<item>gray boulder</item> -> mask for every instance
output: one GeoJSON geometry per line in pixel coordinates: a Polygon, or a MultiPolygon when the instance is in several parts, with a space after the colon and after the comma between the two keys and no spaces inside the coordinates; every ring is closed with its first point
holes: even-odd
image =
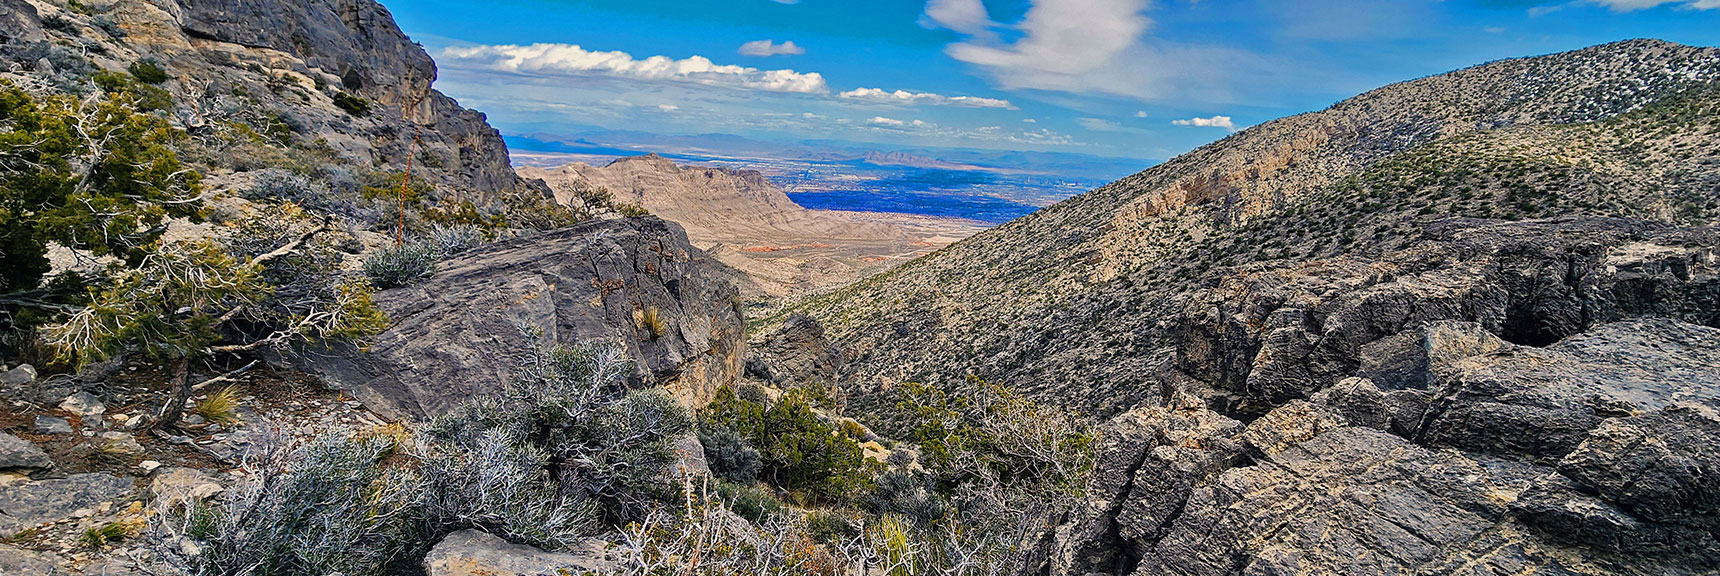
{"type": "Polygon", "coordinates": [[[1255,418],[1290,400],[1305,399],[1349,376],[1369,377],[1384,392],[1427,389],[1443,364],[1508,344],[1546,346],[1603,323],[1645,316],[1667,317],[1705,326],[1720,326],[1720,277],[1715,266],[1720,237],[1708,229],[1665,229],[1656,224],[1621,219],[1577,218],[1505,223],[1453,219],[1432,224],[1416,248],[1374,257],[1343,256],[1321,261],[1318,267],[1291,262],[1262,270],[1251,268],[1217,279],[1215,287],[1193,293],[1171,327],[1176,376],[1195,379],[1213,388],[1212,401],[1227,412],[1255,418]]]}
{"type": "Polygon", "coordinates": [[[0,0],[0,43],[14,42],[23,43],[41,42],[44,38],[38,12],[32,5],[24,0],[0,0]]]}
{"type": "Polygon", "coordinates": [[[18,469],[31,470],[39,470],[52,468],[54,464],[48,454],[34,444],[9,434],[0,433],[0,470],[14,470],[18,469]]]}
{"type": "Polygon", "coordinates": [[[25,549],[6,544],[0,544],[0,575],[35,576],[49,576],[65,573],[65,560],[54,555],[25,549]]]}
{"type": "Polygon", "coordinates": [[[21,530],[71,517],[77,510],[93,508],[104,502],[114,502],[130,494],[135,488],[132,480],[101,473],[73,474],[66,478],[40,481],[0,488],[0,537],[7,537],[21,530]]]}
{"type": "Polygon", "coordinates": [[[596,540],[589,541],[572,550],[551,553],[529,546],[514,544],[493,535],[473,530],[465,530],[448,535],[428,553],[423,562],[427,576],[559,576],[565,574],[600,573],[620,567],[607,553],[603,542],[596,540]]]}
{"type": "Polygon", "coordinates": [[[506,384],[527,344],[520,325],[540,329],[545,344],[569,344],[602,338],[620,343],[635,363],[632,385],[664,385],[680,399],[695,404],[739,377],[744,340],[736,289],[717,272],[720,264],[689,244],[680,226],[653,217],[595,221],[536,236],[500,242],[445,261],[435,276],[417,285],[381,292],[375,302],[392,318],[389,329],[371,340],[364,350],[349,347],[309,353],[299,360],[302,366],[330,383],[352,392],[370,408],[391,417],[424,417],[442,413],[474,395],[497,392],[506,384]]]}
{"type": "Polygon", "coordinates": [[[1720,477],[1712,472],[1720,468],[1720,415],[1705,406],[1681,405],[1648,415],[1609,419],[1590,432],[1586,440],[1558,464],[1560,474],[1543,477],[1513,505],[1513,511],[1536,529],[1553,538],[1608,551],[1648,553],[1685,558],[1688,563],[1720,565],[1720,477]]]}
{"type": "Polygon", "coordinates": [[[842,362],[841,354],[826,338],[823,326],[816,320],[806,315],[796,314],[788,318],[779,329],[751,344],[746,360],[746,371],[748,376],[777,385],[801,385],[811,382],[831,383],[835,381],[842,362]]]}
{"type": "Polygon", "coordinates": [[[27,364],[23,364],[0,373],[0,385],[15,387],[27,385],[33,383],[37,377],[37,373],[33,366],[27,364]]]}
{"type": "Polygon", "coordinates": [[[1237,462],[1244,449],[1238,439],[1244,425],[1204,408],[1197,398],[1179,394],[1167,407],[1139,408],[1118,416],[1106,424],[1087,492],[1064,523],[1043,545],[1049,550],[1036,554],[1034,571],[1048,570],[1052,574],[1126,573],[1130,550],[1137,550],[1143,543],[1157,540],[1184,505],[1191,491],[1237,462]]]}
{"type": "Polygon", "coordinates": [[[86,391],[78,391],[64,398],[59,405],[60,409],[86,419],[100,416],[106,412],[105,404],[96,396],[86,391]]]}
{"type": "Polygon", "coordinates": [[[73,433],[73,429],[68,421],[62,418],[42,415],[38,415],[34,418],[33,425],[33,429],[36,433],[43,434],[64,435],[73,433]]]}
{"type": "Polygon", "coordinates": [[[1664,319],[1611,323],[1545,348],[1512,347],[1462,360],[1439,388],[1413,437],[1424,443],[1488,453],[1516,453],[1552,461],[1563,458],[1606,418],[1631,416],[1662,409],[1681,401],[1720,409],[1720,330],[1664,319]]]}

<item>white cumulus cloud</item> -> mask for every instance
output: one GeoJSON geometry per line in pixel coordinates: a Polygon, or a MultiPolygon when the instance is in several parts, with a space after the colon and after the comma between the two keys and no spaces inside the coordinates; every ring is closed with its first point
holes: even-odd
{"type": "Polygon", "coordinates": [[[871,118],[868,122],[875,125],[888,126],[902,126],[906,124],[906,122],[896,119],[879,116],[871,118]]]}
{"type": "Polygon", "coordinates": [[[970,35],[984,34],[997,24],[991,20],[987,10],[981,0],[928,0],[919,24],[927,28],[944,28],[970,35]]]}
{"type": "MultiPolygon", "coordinates": [[[[1182,44],[1152,37],[1154,22],[1146,13],[1155,4],[1150,0],[1033,0],[1022,18],[1015,23],[979,25],[983,20],[952,6],[969,5],[970,1],[930,0],[920,23],[965,34],[967,38],[946,47],[946,54],[979,70],[1001,88],[1055,91],[1083,94],[1100,93],[1147,100],[1176,98],[1227,101],[1234,97],[1232,84],[1241,77],[1256,81],[1282,74],[1256,54],[1215,45],[1182,44]],[[1009,34],[994,33],[1008,28],[1009,34]]],[[[977,0],[970,5],[984,9],[977,0]]]]}
{"type": "Polygon", "coordinates": [[[586,50],[577,45],[540,43],[527,46],[511,45],[488,45],[446,48],[442,54],[446,62],[504,72],[549,75],[597,75],[644,80],[682,82],[747,89],[797,93],[827,93],[829,89],[823,76],[815,72],[801,73],[789,69],[769,70],[733,65],[719,65],[702,56],[674,59],[664,56],[637,59],[625,52],[616,51],[598,52],[586,50]]]}
{"type": "Polygon", "coordinates": [[[854,90],[842,92],[838,95],[843,98],[887,103],[944,105],[983,108],[997,108],[1013,110],[1018,109],[1007,100],[967,96],[957,96],[953,97],[932,93],[915,93],[902,90],[890,91],[873,88],[859,88],[854,90]]]}
{"type": "Polygon", "coordinates": [[[1647,9],[1665,5],[1672,5],[1682,8],[1700,10],[1720,9],[1720,0],[1588,0],[1592,3],[1602,5],[1616,12],[1626,12],[1647,9]]]}
{"type": "Polygon", "coordinates": [[[738,53],[745,56],[760,57],[766,57],[784,55],[802,55],[806,51],[790,40],[779,44],[770,39],[745,42],[738,50],[738,53]]]}
{"type": "Polygon", "coordinates": [[[1188,119],[1174,120],[1172,124],[1180,126],[1211,127],[1222,128],[1232,131],[1236,131],[1236,126],[1230,116],[1216,115],[1209,118],[1203,118],[1197,117],[1188,119]]]}

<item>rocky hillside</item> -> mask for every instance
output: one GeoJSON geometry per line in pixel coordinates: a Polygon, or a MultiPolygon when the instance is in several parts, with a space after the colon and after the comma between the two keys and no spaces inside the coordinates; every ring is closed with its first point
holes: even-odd
{"type": "Polygon", "coordinates": [[[388,11],[372,0],[321,0],[283,4],[217,0],[139,2],[107,0],[65,3],[42,0],[8,0],[0,5],[0,21],[9,23],[0,35],[0,70],[13,82],[69,86],[102,70],[123,72],[140,61],[164,69],[167,78],[156,84],[171,100],[169,114],[197,140],[211,147],[203,174],[216,184],[245,182],[244,173],[267,168],[289,169],[327,178],[333,188],[385,185],[390,174],[404,173],[411,151],[414,176],[434,185],[434,198],[486,205],[506,193],[530,187],[512,171],[504,143],[482,114],[464,108],[432,88],[437,69],[427,53],[399,30],[388,11]]]}
{"type": "Polygon", "coordinates": [[[982,229],[979,223],[908,215],[802,209],[779,188],[757,171],[678,165],[656,154],[618,159],[604,166],[575,163],[552,168],[521,167],[522,176],[547,181],[560,202],[578,204],[578,190],[607,190],[619,202],[642,206],[653,214],[683,225],[691,241],[745,275],[736,277],[748,301],[765,310],[782,300],[843,286],[964,238],[982,229]]]}
{"type": "MultiPolygon", "coordinates": [[[[1720,89],[1720,50],[1649,41],[1629,41],[1549,56],[1502,61],[1385,87],[1320,111],[1262,124],[1126,179],[1038,212],[797,309],[823,321],[835,343],[847,350],[851,384],[861,391],[909,380],[953,382],[970,373],[1106,412],[1125,409],[1163,377],[1174,356],[1189,299],[1230,277],[1255,275],[1264,269],[1316,269],[1342,263],[1329,257],[1375,258],[1439,240],[1439,220],[1460,217],[1514,221],[1578,214],[1637,218],[1641,227],[1714,224],[1720,213],[1720,89]]],[[[1534,335],[1509,329],[1511,321],[1489,325],[1522,344],[1541,344],[1617,316],[1597,313],[1577,318],[1555,334],[1534,335]]],[[[1571,275],[1609,272],[1604,246],[1572,248],[1590,268],[1573,268],[1571,275]]],[[[1484,253],[1452,253],[1444,266],[1487,266],[1484,253]]],[[[1481,320],[1479,309],[1452,309],[1450,319],[1481,320]]]]}
{"type": "MultiPolygon", "coordinates": [[[[1158,167],[993,230],[798,309],[822,321],[845,363],[837,372],[864,413],[875,393],[918,379],[948,386],[970,373],[1111,418],[1082,501],[1035,536],[1023,574],[1707,574],[1720,560],[1714,476],[1720,442],[1720,227],[1720,50],[1635,40],[1556,55],[1494,63],[1379,89],[1322,111],[1260,125],[1158,167]]],[[[869,422],[889,436],[900,422],[869,422]]]]}

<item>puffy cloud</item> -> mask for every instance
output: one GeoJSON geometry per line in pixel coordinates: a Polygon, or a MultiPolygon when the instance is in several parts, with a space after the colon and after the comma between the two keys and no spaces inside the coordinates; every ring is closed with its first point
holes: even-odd
{"type": "Polygon", "coordinates": [[[1172,124],[1180,126],[1211,127],[1222,128],[1232,131],[1236,131],[1236,127],[1231,117],[1220,115],[1216,115],[1209,118],[1201,118],[1197,117],[1188,119],[1176,120],[1172,121],[1172,124]]]}
{"type": "Polygon", "coordinates": [[[1034,0],[1020,21],[1009,25],[1012,33],[1000,35],[986,31],[976,32],[972,21],[952,17],[932,18],[933,9],[947,4],[942,0],[931,0],[923,22],[967,34],[969,38],[946,47],[946,55],[976,67],[1002,88],[1056,91],[1081,94],[1102,93],[1152,101],[1170,98],[1230,101],[1234,97],[1231,85],[1236,77],[1260,81],[1283,75],[1282,71],[1254,53],[1212,45],[1181,44],[1150,37],[1155,22],[1146,15],[1152,0],[1034,0]]]}
{"type": "Polygon", "coordinates": [[[738,53],[745,56],[760,57],[766,57],[784,55],[803,55],[806,51],[791,41],[786,41],[780,44],[775,43],[769,39],[745,42],[739,49],[738,53]]]}
{"type": "Polygon", "coordinates": [[[871,124],[883,126],[902,126],[906,124],[905,121],[879,116],[871,118],[868,122],[871,124]]]}
{"type": "Polygon", "coordinates": [[[887,103],[944,105],[983,108],[997,108],[1013,110],[1018,109],[1007,100],[967,96],[951,97],[933,93],[916,93],[900,90],[892,92],[874,88],[860,88],[843,92],[838,95],[843,98],[887,103]]]}
{"type": "Polygon", "coordinates": [[[1143,110],[1135,113],[1135,118],[1146,118],[1149,116],[1148,113],[1143,110]]]}
{"type": "Polygon", "coordinates": [[[789,69],[768,70],[732,65],[719,65],[700,55],[677,60],[660,55],[638,60],[628,53],[618,51],[598,52],[584,50],[579,45],[539,43],[527,46],[509,45],[488,45],[448,48],[443,51],[444,62],[503,72],[550,75],[600,75],[642,80],[684,82],[747,89],[797,93],[827,93],[829,89],[823,76],[815,72],[799,73],[789,69]]]}
{"type": "Polygon", "coordinates": [[[998,24],[992,21],[987,10],[981,0],[929,0],[920,19],[920,24],[927,28],[944,28],[970,35],[978,35],[985,34],[998,24]]]}
{"type": "Polygon", "coordinates": [[[1680,8],[1702,10],[1720,9],[1720,0],[1588,0],[1592,3],[1605,6],[1615,12],[1626,12],[1647,9],[1665,5],[1673,5],[1680,8]]]}
{"type": "Polygon", "coordinates": [[[679,110],[679,106],[673,105],[664,104],[656,106],[660,111],[671,112],[679,110]]]}

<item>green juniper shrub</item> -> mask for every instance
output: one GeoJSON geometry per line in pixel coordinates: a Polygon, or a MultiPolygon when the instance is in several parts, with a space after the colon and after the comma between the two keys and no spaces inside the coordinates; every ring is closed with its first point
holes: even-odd
{"type": "Polygon", "coordinates": [[[718,478],[739,484],[748,484],[756,481],[762,467],[761,453],[748,444],[748,440],[732,428],[719,422],[705,421],[700,424],[698,436],[703,449],[705,458],[713,474],[718,478]]]}
{"type": "Polygon", "coordinates": [[[169,78],[168,72],[159,65],[147,60],[139,60],[133,62],[128,66],[128,70],[135,79],[146,84],[154,85],[166,82],[169,78]]]}
{"type": "Polygon", "coordinates": [[[793,496],[810,503],[839,503],[847,500],[865,488],[870,481],[860,446],[815,413],[805,394],[798,390],[789,391],[779,400],[767,404],[743,398],[730,387],[723,387],[706,409],[705,418],[732,428],[745,437],[760,452],[762,463],[761,478],[790,491],[793,496]]]}
{"type": "Polygon", "coordinates": [[[811,510],[805,516],[805,522],[807,531],[814,540],[826,544],[836,544],[860,534],[860,528],[852,518],[840,512],[829,510],[811,510]]]}
{"type": "Polygon", "coordinates": [[[202,219],[201,175],[182,166],[174,149],[187,138],[161,118],[138,113],[129,100],[110,95],[90,104],[65,96],[35,96],[0,81],[0,124],[9,128],[0,132],[0,149],[12,150],[15,164],[35,167],[29,170],[0,170],[0,290],[14,291],[32,288],[49,269],[46,253],[49,242],[90,251],[97,256],[113,255],[135,266],[150,251],[146,248],[161,236],[167,218],[202,219]]]}
{"type": "Polygon", "coordinates": [[[363,98],[344,91],[339,91],[332,96],[333,102],[337,107],[351,115],[357,117],[365,116],[369,113],[371,106],[371,102],[363,98]]]}

